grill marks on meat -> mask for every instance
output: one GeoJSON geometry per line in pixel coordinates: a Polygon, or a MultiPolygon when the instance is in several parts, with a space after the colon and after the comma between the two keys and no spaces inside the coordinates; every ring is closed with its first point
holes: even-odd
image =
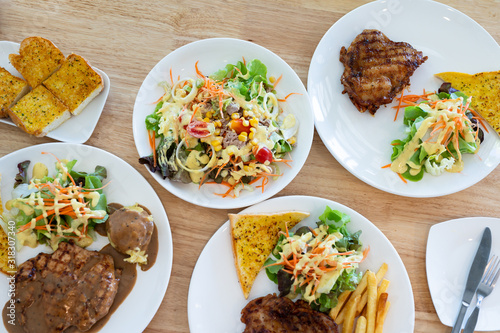
{"type": "Polygon", "coordinates": [[[74,326],[83,331],[88,330],[94,323],[107,314],[114,300],[118,287],[119,281],[115,276],[114,262],[111,256],[97,252],[83,249],[75,245],[62,242],[52,255],[42,253],[20,265],[16,277],[16,308],[19,324],[23,326],[26,332],[61,332],[70,327],[74,326]]]}
{"type": "Polygon", "coordinates": [[[405,86],[409,85],[410,78],[418,67],[427,60],[427,56],[423,56],[422,52],[415,49],[409,44],[405,42],[394,42],[389,39],[380,31],[367,29],[357,36],[348,48],[342,47],[340,54],[340,60],[345,68],[341,80],[344,87],[343,93],[347,93],[352,102],[361,113],[367,110],[374,115],[380,106],[392,102],[395,96],[401,92],[405,86]]]}
{"type": "Polygon", "coordinates": [[[338,333],[337,325],[332,318],[325,314],[311,309],[307,302],[300,300],[295,303],[288,298],[284,297],[278,297],[274,294],[270,294],[250,301],[242,311],[241,321],[247,325],[243,333],[285,333],[289,332],[316,333],[338,333]]]}

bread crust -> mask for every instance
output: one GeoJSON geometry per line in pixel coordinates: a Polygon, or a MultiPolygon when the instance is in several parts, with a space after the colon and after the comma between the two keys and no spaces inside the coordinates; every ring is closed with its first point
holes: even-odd
{"type": "Polygon", "coordinates": [[[15,104],[17,101],[29,91],[29,87],[26,81],[13,75],[4,68],[0,67],[0,118],[4,118],[8,116],[8,108],[15,104]]]}

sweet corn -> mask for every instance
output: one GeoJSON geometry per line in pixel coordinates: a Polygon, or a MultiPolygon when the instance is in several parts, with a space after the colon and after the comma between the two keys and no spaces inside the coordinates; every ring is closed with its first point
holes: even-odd
{"type": "Polygon", "coordinates": [[[237,113],[232,113],[231,115],[231,119],[235,120],[240,118],[240,115],[237,113]]]}
{"type": "Polygon", "coordinates": [[[216,128],[214,132],[215,135],[220,135],[221,130],[219,129],[221,128],[216,128]]]}
{"type": "Polygon", "coordinates": [[[214,146],[214,150],[217,152],[221,150],[222,148],[222,146],[220,145],[216,146],[214,146]]]}
{"type": "Polygon", "coordinates": [[[245,172],[252,172],[253,170],[253,168],[251,166],[245,165],[243,168],[245,172]]]}
{"type": "Polygon", "coordinates": [[[217,120],[214,122],[215,126],[220,127],[222,127],[222,124],[220,120],[217,120]]]}
{"type": "Polygon", "coordinates": [[[215,147],[215,146],[219,146],[221,145],[221,141],[219,140],[214,140],[210,143],[215,147]]]}
{"type": "Polygon", "coordinates": [[[239,140],[244,142],[245,141],[247,140],[247,134],[246,132],[242,132],[238,137],[239,140]]]}
{"type": "Polygon", "coordinates": [[[294,137],[292,137],[287,140],[289,144],[290,143],[292,145],[294,145],[296,142],[296,138],[294,137]]]}
{"type": "Polygon", "coordinates": [[[258,143],[256,139],[253,139],[250,141],[253,146],[257,146],[258,143]]]}
{"type": "Polygon", "coordinates": [[[255,117],[253,118],[249,121],[249,122],[252,127],[257,127],[259,123],[258,119],[255,117]]]}
{"type": "Polygon", "coordinates": [[[248,120],[244,119],[242,121],[242,125],[246,127],[248,127],[250,125],[248,120]]]}
{"type": "Polygon", "coordinates": [[[203,120],[203,121],[208,123],[209,121],[210,123],[210,119],[207,117],[206,116],[203,120]]]}
{"type": "Polygon", "coordinates": [[[243,116],[245,117],[249,117],[249,112],[245,110],[243,112],[243,116]]]}
{"type": "Polygon", "coordinates": [[[270,76],[269,78],[269,82],[272,83],[274,83],[276,79],[274,76],[270,76]]]}
{"type": "Polygon", "coordinates": [[[251,131],[248,136],[250,138],[248,139],[253,139],[255,134],[255,133],[251,131]]]}
{"type": "Polygon", "coordinates": [[[206,117],[211,118],[213,117],[213,113],[214,112],[210,111],[206,113],[206,117]]]}
{"type": "Polygon", "coordinates": [[[256,128],[252,127],[250,128],[250,132],[255,133],[257,131],[256,128]]]}
{"type": "Polygon", "coordinates": [[[234,185],[236,182],[234,178],[232,177],[231,176],[228,180],[228,182],[230,185],[234,185]]]}

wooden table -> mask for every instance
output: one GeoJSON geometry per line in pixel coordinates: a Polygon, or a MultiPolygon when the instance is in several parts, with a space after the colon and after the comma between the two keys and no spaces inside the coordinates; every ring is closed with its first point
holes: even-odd
{"type": "MultiPolygon", "coordinates": [[[[241,1],[157,1],[153,0],[131,1],[72,1],[50,0],[37,2],[0,0],[0,40],[20,42],[26,37],[37,35],[50,39],[66,54],[74,52],[91,60],[92,64],[108,74],[113,84],[101,118],[92,136],[86,144],[105,149],[122,158],[138,170],[152,185],[160,197],[168,214],[173,234],[174,258],[171,280],[161,307],[148,327],[146,332],[188,332],[187,301],[190,278],[198,256],[211,236],[227,219],[227,213],[232,211],[201,208],[180,200],[160,186],[139,163],[131,129],[134,100],[142,82],[152,67],[168,53],[190,42],[211,37],[232,37],[251,41],[266,47],[280,56],[294,69],[305,84],[311,57],[323,34],[342,16],[366,2],[361,0],[267,1],[263,0],[241,1]]],[[[500,195],[500,168],[495,170],[480,183],[458,193],[435,199],[412,199],[383,192],[364,183],[344,169],[330,154],[316,133],[308,160],[295,180],[282,191],[279,196],[298,194],[324,197],[351,207],[375,223],[390,240],[400,254],[410,277],[415,299],[416,319],[415,332],[448,332],[449,328],[440,323],[432,303],[427,283],[425,267],[425,251],[428,231],[433,224],[455,218],[474,216],[500,217],[500,206],[497,199],[500,195]],[[322,179],[331,179],[331,187],[316,183],[310,174],[323,174],[322,179]]],[[[500,43],[500,2],[472,0],[465,1],[449,0],[446,3],[465,13],[484,27],[500,43]]],[[[53,142],[50,138],[33,138],[8,125],[0,124],[0,157],[30,145],[53,142]]]]}

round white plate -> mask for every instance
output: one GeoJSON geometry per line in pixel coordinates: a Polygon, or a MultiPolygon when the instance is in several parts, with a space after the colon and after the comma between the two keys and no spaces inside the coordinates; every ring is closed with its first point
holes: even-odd
{"type": "Polygon", "coordinates": [[[133,133],[137,149],[140,156],[147,156],[152,154],[145,125],[145,118],[154,111],[156,100],[164,94],[163,88],[159,87],[158,83],[162,81],[170,81],[170,69],[174,78],[196,77],[195,64],[199,60],[198,67],[204,75],[209,75],[231,63],[235,64],[237,61],[259,59],[267,66],[268,76],[284,76],[276,88],[278,97],[283,98],[292,92],[301,94],[291,96],[288,101],[281,104],[285,112],[294,114],[299,123],[299,129],[297,135],[297,143],[291,154],[291,169],[285,166],[281,167],[282,176],[266,185],[264,194],[258,189],[252,192],[242,191],[238,198],[224,198],[213,194],[227,192],[227,187],[220,185],[204,185],[199,189],[197,184],[185,184],[164,179],[158,174],[153,174],[154,178],[167,190],[178,197],[194,204],[210,208],[228,209],[248,206],[269,198],[280,191],[293,180],[302,167],[309,153],[314,132],[314,121],[311,107],[307,92],[300,79],[290,66],[278,56],[265,48],[250,42],[236,39],[224,38],[202,40],[186,45],[174,51],[165,57],[153,68],[144,81],[139,91],[135,102],[133,116],[133,133]]]}
{"type": "MultiPolygon", "coordinates": [[[[189,325],[191,333],[206,332],[231,333],[242,332],[245,326],[240,321],[241,311],[250,300],[272,293],[278,293],[277,285],[268,279],[265,271],[261,271],[257,277],[247,301],[245,300],[237,276],[232,251],[229,220],[219,229],[209,241],[202,252],[197,262],[191,279],[188,297],[188,315],[189,325]]],[[[386,262],[389,267],[385,277],[391,282],[388,290],[391,307],[384,325],[384,332],[401,333],[408,333],[413,332],[414,324],[414,303],[411,285],[405,267],[398,254],[390,242],[378,228],[363,216],[351,209],[338,203],[325,199],[306,196],[288,196],[274,198],[245,209],[240,213],[266,213],[293,210],[310,212],[311,216],[298,224],[297,228],[303,225],[315,227],[319,217],[327,205],[351,216],[351,221],[348,225],[348,229],[353,232],[362,230],[361,239],[365,247],[370,246],[370,252],[367,258],[360,266],[361,270],[371,269],[376,272],[382,263],[386,262]]]]}
{"type": "MultiPolygon", "coordinates": [[[[0,187],[3,204],[10,199],[15,177],[18,171],[17,164],[25,160],[31,160],[29,174],[31,174],[33,165],[37,162],[43,162],[49,169],[49,174],[53,174],[55,167],[55,158],[49,155],[42,155],[41,152],[50,152],[54,154],[60,159],[78,159],[74,169],[93,173],[96,165],[104,166],[107,170],[108,175],[103,183],[108,184],[104,191],[107,197],[108,203],[115,202],[125,205],[142,204],[151,210],[158,231],[159,247],[157,259],[155,265],[146,272],[139,269],[136,283],[132,291],[111,317],[104,327],[98,332],[141,332],[146,328],[158,309],[162,301],[168,285],[171,273],[173,253],[172,238],[168,219],[162,204],[152,187],[135,169],[121,159],[103,150],[89,146],[84,145],[60,143],[51,143],[28,147],[0,158],[0,168],[2,176],[0,187]],[[129,318],[133,313],[133,321],[129,318]]],[[[35,250],[24,246],[17,254],[17,261],[18,265],[41,252],[52,252],[50,248],[40,244],[35,250]]],[[[104,245],[109,243],[107,238],[99,236],[99,240],[90,246],[88,250],[100,250],[104,245]]],[[[7,279],[0,277],[0,290],[8,290],[7,279]]],[[[0,304],[5,304],[9,298],[6,291],[0,294],[0,304]]]]}
{"type": "MultiPolygon", "coordinates": [[[[426,264],[427,278],[432,300],[440,321],[445,325],[452,327],[456,321],[470,268],[480,242],[485,227],[491,228],[492,238],[491,254],[500,255],[500,219],[488,217],[470,217],[452,220],[434,225],[430,229],[427,243],[426,258],[426,264]]],[[[500,330],[500,288],[496,287],[490,295],[483,300],[476,328],[479,331],[487,331],[500,330]]],[[[465,321],[474,307],[472,305],[466,313],[465,321]]],[[[475,304],[476,298],[474,297],[471,304],[475,304]]]]}
{"type": "MultiPolygon", "coordinates": [[[[103,91],[88,104],[79,116],[72,117],[55,129],[47,134],[47,137],[60,141],[70,143],[84,143],[90,138],[96,126],[104,107],[110,88],[110,80],[106,73],[94,67],[95,71],[101,75],[104,85],[103,91]]],[[[7,41],[0,41],[0,67],[3,67],[13,75],[22,78],[22,76],[10,63],[8,58],[9,54],[18,54],[20,45],[19,43],[7,41]]],[[[0,118],[0,122],[15,126],[15,124],[8,118],[0,118]]]]}
{"type": "Polygon", "coordinates": [[[500,139],[490,126],[478,154],[465,156],[465,169],[460,173],[445,173],[438,178],[426,173],[421,181],[404,183],[397,174],[382,166],[389,164],[392,151],[391,140],[405,138],[401,109],[397,119],[394,123],[395,110],[391,106],[381,107],[373,117],[368,113],[360,113],[350,101],[347,94],[342,94],[343,88],[340,79],[345,67],[339,60],[341,46],[348,47],[356,36],[366,28],[380,29],[390,40],[407,42],[427,56],[428,60],[419,67],[411,78],[410,93],[422,93],[423,89],[433,91],[439,88],[441,81],[432,75],[436,73],[448,71],[471,73],[498,70],[498,60],[500,56],[500,48],[493,38],[477,23],[459,11],[440,3],[424,0],[413,1],[403,0],[398,1],[375,1],[355,9],[336,22],[322,38],[314,53],[308,73],[308,88],[315,116],[316,129],[331,154],[350,172],[364,182],[384,191],[410,197],[434,197],[454,193],[473,185],[488,175],[500,162],[500,139]]]}

